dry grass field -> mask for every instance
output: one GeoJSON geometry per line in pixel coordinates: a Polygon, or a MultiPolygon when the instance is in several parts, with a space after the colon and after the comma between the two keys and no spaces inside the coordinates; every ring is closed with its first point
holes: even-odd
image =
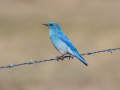
{"type": "MultiPolygon", "coordinates": [[[[80,53],[84,53],[88,50],[100,50],[108,48],[120,47],[120,0],[58,0],[60,1],[54,0],[0,0],[0,66],[7,65],[10,61],[13,63],[17,63],[26,62],[30,60],[31,57],[34,60],[39,60],[53,57],[52,55],[56,56],[61,55],[59,52],[57,52],[50,41],[48,34],[49,32],[48,28],[41,24],[45,23],[49,21],[54,21],[60,24],[61,28],[64,32],[74,44],[80,53]]],[[[31,67],[29,65],[21,66],[10,69],[0,69],[0,90],[120,90],[120,51],[118,50],[112,53],[114,54],[106,53],[101,53],[84,57],[89,64],[89,67],[84,66],[80,61],[75,58],[72,60],[67,60],[56,62],[58,61],[51,62],[47,62],[41,63],[31,67]]]]}

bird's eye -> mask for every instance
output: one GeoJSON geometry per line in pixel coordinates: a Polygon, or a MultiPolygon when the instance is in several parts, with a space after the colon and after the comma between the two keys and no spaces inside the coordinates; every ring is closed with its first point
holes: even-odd
{"type": "Polygon", "coordinates": [[[50,24],[51,27],[53,24],[50,24]]]}

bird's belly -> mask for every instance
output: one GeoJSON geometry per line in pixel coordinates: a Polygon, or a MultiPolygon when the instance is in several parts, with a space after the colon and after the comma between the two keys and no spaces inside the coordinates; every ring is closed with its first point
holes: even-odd
{"type": "Polygon", "coordinates": [[[60,53],[64,54],[69,53],[70,49],[63,41],[58,38],[56,38],[54,39],[56,40],[52,39],[51,40],[54,46],[60,53]]]}
{"type": "Polygon", "coordinates": [[[68,52],[68,47],[63,41],[59,40],[54,44],[55,47],[60,53],[65,54],[68,52]]]}

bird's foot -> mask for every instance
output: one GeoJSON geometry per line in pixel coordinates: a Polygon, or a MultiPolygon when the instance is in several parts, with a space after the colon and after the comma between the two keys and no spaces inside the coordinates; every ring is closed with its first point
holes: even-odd
{"type": "Polygon", "coordinates": [[[69,55],[69,61],[70,59],[71,57],[73,60],[74,55],[69,55]]]}
{"type": "Polygon", "coordinates": [[[57,61],[62,60],[64,60],[64,55],[66,54],[61,55],[63,56],[58,56],[56,57],[57,61]]]}
{"type": "Polygon", "coordinates": [[[57,61],[62,60],[64,60],[63,56],[57,56],[56,59],[57,61]]]}

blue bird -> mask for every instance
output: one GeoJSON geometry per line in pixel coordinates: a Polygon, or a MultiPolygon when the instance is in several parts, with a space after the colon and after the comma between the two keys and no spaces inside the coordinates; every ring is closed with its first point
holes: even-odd
{"type": "Polygon", "coordinates": [[[75,47],[67,37],[62,31],[59,25],[55,22],[49,22],[46,24],[42,24],[48,27],[50,31],[49,30],[49,34],[51,41],[56,49],[61,53],[63,54],[62,56],[66,55],[65,54],[69,54],[71,57],[74,56],[77,58],[83,63],[87,66],[88,66],[88,64],[85,60],[79,53],[75,47]]]}

